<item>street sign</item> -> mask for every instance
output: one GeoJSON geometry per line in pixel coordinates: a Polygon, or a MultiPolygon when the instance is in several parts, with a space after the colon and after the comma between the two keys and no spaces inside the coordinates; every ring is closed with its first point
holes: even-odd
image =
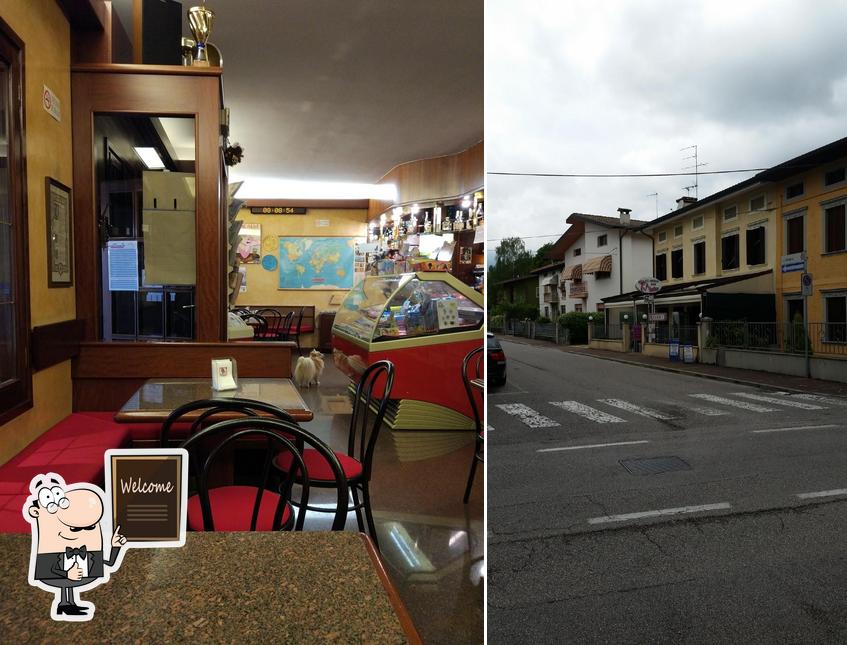
{"type": "Polygon", "coordinates": [[[802,271],[806,271],[806,256],[805,252],[798,252],[800,253],[789,254],[781,257],[781,273],[802,271]]]}
{"type": "Polygon", "coordinates": [[[667,321],[667,316],[668,316],[667,312],[656,312],[648,314],[648,318],[650,322],[663,322],[667,321]]]}
{"type": "Polygon", "coordinates": [[[804,296],[811,296],[813,289],[813,283],[812,274],[806,273],[801,274],[801,286],[802,290],[801,295],[804,296]]]}
{"type": "Polygon", "coordinates": [[[655,294],[661,289],[662,283],[657,279],[653,277],[644,277],[636,281],[635,288],[639,291],[646,294],[655,294]]]}

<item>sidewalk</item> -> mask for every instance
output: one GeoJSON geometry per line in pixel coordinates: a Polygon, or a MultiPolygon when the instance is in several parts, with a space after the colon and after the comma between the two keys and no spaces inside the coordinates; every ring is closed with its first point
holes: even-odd
{"type": "Polygon", "coordinates": [[[550,342],[515,336],[497,335],[507,341],[553,349],[569,353],[578,354],[621,363],[686,374],[693,376],[737,383],[750,386],[807,393],[842,396],[847,396],[847,383],[819,380],[753,370],[738,369],[697,363],[689,364],[678,362],[672,362],[666,358],[651,357],[638,353],[622,353],[604,350],[590,349],[587,345],[557,346],[550,342]]]}

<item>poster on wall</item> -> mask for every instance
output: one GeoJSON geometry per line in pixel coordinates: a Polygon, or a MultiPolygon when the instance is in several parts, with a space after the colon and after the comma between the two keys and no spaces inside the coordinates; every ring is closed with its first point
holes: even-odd
{"type": "Polygon", "coordinates": [[[237,247],[237,256],[240,264],[254,264],[260,262],[262,245],[261,242],[261,225],[256,223],[243,223],[240,228],[237,247]]]}
{"type": "Polygon", "coordinates": [[[351,237],[287,237],[279,236],[279,289],[321,289],[344,290],[352,288],[354,281],[354,258],[355,246],[359,238],[351,237]]]}

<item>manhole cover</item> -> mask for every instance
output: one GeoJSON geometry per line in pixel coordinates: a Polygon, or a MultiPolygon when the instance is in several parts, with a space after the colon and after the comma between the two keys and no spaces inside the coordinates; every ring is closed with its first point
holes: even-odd
{"type": "Polygon", "coordinates": [[[673,456],[667,457],[659,457],[621,460],[620,463],[630,474],[637,475],[650,475],[668,472],[677,471],[691,470],[691,466],[681,458],[673,456]]]}

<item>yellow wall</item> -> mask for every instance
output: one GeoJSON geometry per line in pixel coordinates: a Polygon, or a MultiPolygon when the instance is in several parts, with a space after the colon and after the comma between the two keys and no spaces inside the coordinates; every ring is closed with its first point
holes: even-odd
{"type": "Polygon", "coordinates": [[[680,218],[671,220],[647,231],[654,237],[656,254],[667,253],[667,284],[687,282],[694,280],[752,273],[779,266],[777,219],[775,212],[777,205],[775,191],[771,185],[765,188],[758,186],[721,202],[711,203],[690,211],[680,218]],[[747,265],[746,240],[747,225],[767,220],[765,239],[766,247],[766,264],[747,265]],[[723,233],[737,228],[739,235],[740,268],[724,271],[721,267],[721,240],[723,233]],[[694,275],[693,242],[701,238],[706,241],[706,273],[694,275]],[[683,276],[675,280],[672,276],[671,251],[681,245],[683,250],[683,276]],[[761,194],[765,195],[766,210],[749,212],[749,200],[761,194]],[[736,206],[738,214],[734,220],[723,221],[724,208],[736,206]],[[693,229],[693,220],[703,215],[703,228],[693,229]],[[682,237],[674,238],[674,230],[679,224],[683,226],[682,237]],[[666,241],[659,242],[659,233],[665,231],[667,236],[666,241]]]}
{"type": "MultiPolygon", "coordinates": [[[[270,238],[273,244],[272,251],[263,248],[262,255],[272,254],[278,258],[278,236],[334,237],[366,236],[367,209],[310,209],[303,215],[254,215],[247,209],[242,209],[237,217],[247,223],[260,223],[263,242],[270,238]],[[328,221],[330,226],[317,226],[317,221],[328,221]]],[[[341,298],[347,293],[343,290],[279,290],[279,270],[267,271],[259,264],[246,264],[247,291],[238,295],[237,305],[282,305],[294,306],[311,305],[315,307],[315,317],[322,311],[337,310],[341,298]],[[330,298],[335,295],[336,304],[330,304],[330,298]]],[[[314,340],[305,334],[301,339],[301,344],[308,345],[314,340]]]]}
{"type": "MultiPolygon", "coordinates": [[[[786,253],[784,216],[805,207],[805,248],[807,255],[807,271],[813,275],[813,292],[808,301],[809,322],[825,322],[825,315],[822,291],[847,290],[847,252],[824,254],[824,204],[842,198],[847,198],[847,181],[824,187],[825,172],[836,167],[847,165],[847,158],[836,163],[817,167],[809,172],[791,177],[779,184],[780,206],[778,211],[779,233],[777,252],[779,256],[786,253]],[[791,200],[785,200],[785,188],[800,181],[804,181],[804,197],[791,200]]],[[[783,320],[786,314],[783,295],[799,295],[801,291],[800,282],[800,272],[777,273],[777,299],[776,303],[778,320],[783,320]]]]}
{"type": "MultiPolygon", "coordinates": [[[[45,177],[52,177],[68,186],[72,184],[71,114],[70,75],[70,32],[68,23],[55,0],[5,0],[0,6],[0,16],[25,44],[24,66],[26,111],[25,116],[25,141],[29,236],[29,262],[32,327],[75,318],[75,293],[73,288],[47,288],[45,177]],[[41,97],[44,84],[48,86],[61,100],[62,122],[55,121],[42,107],[41,97]]],[[[33,374],[34,408],[0,427],[0,463],[4,463],[51,425],[71,412],[72,400],[70,360],[33,374]]]]}

